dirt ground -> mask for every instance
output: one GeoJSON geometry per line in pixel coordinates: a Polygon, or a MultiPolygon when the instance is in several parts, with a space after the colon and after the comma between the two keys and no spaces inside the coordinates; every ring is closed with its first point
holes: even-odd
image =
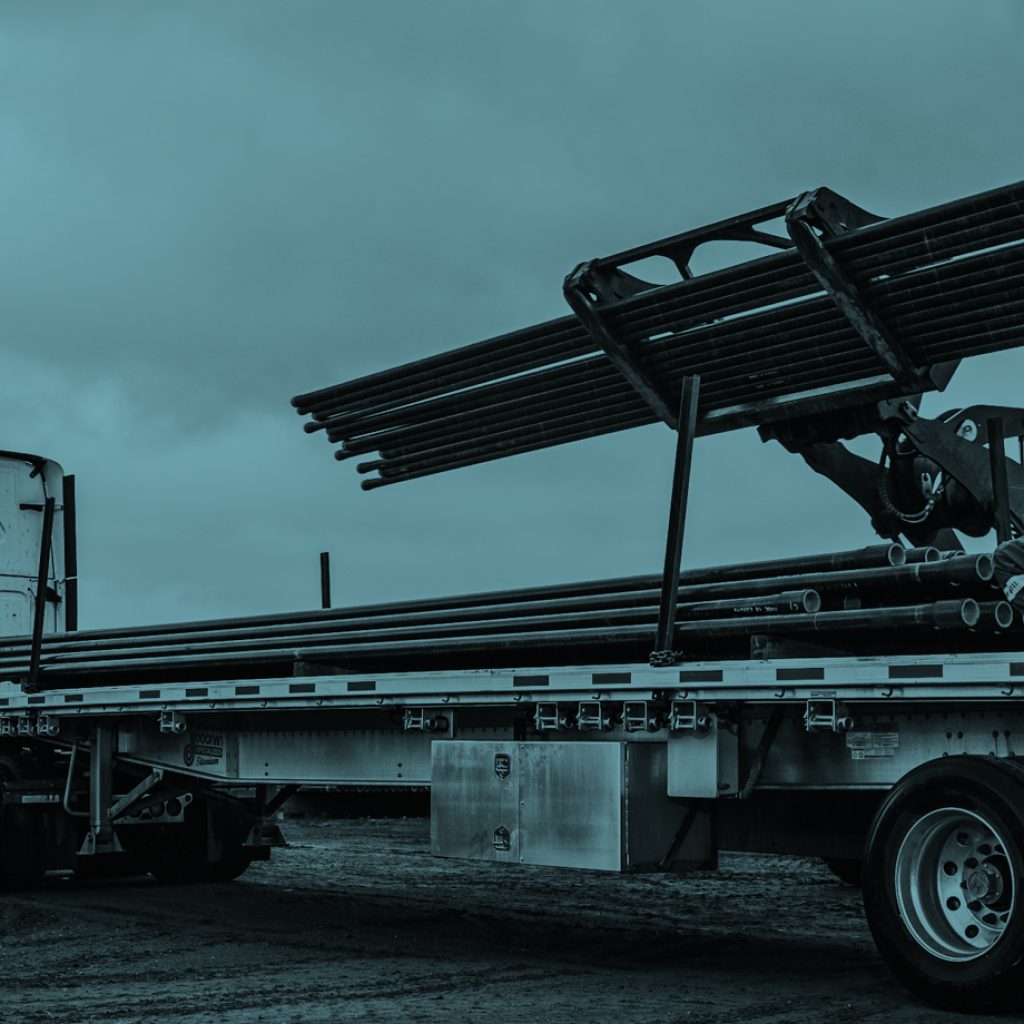
{"type": "Polygon", "coordinates": [[[144,879],[72,881],[52,879],[40,890],[0,895],[0,1019],[6,1024],[258,1022],[524,1022],[530,1024],[805,1022],[950,1023],[960,1018],[920,1006],[891,978],[875,953],[863,919],[858,890],[844,886],[812,860],[727,856],[720,872],[685,876],[617,876],[552,869],[472,865],[430,857],[426,819],[286,822],[289,846],[229,885],[161,886],[144,879]]]}

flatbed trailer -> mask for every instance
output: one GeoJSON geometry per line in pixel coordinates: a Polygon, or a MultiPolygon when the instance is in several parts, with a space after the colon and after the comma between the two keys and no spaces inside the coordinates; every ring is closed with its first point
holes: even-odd
{"type": "MultiPolygon", "coordinates": [[[[901,806],[921,772],[939,772],[943,792],[966,786],[973,797],[956,819],[971,838],[957,861],[957,885],[975,876],[965,865],[981,846],[1002,847],[1016,869],[1024,799],[1002,807],[988,776],[1024,752],[1024,652],[993,655],[812,659],[688,664],[684,669],[640,664],[510,670],[354,675],[87,688],[0,696],[0,730],[7,756],[2,855],[8,877],[81,866],[90,857],[114,871],[147,870],[168,881],[232,878],[282,840],[272,812],[301,785],[432,786],[431,848],[434,855],[604,870],[677,870],[714,867],[719,849],[822,856],[843,876],[857,875],[869,831],[884,802],[901,806]],[[187,825],[202,805],[202,829],[187,825]]],[[[965,908],[963,928],[987,914],[1009,915],[986,927],[1002,944],[1015,916],[1020,875],[1012,875],[1013,901],[976,915],[965,908]]],[[[876,916],[872,923],[884,954],[893,938],[879,929],[899,926],[876,916]]],[[[866,871],[885,870],[886,852],[871,847],[866,871]]]]}
{"type": "MultiPolygon", "coordinates": [[[[868,511],[879,534],[915,545],[905,557],[924,561],[955,540],[954,528],[1012,543],[1024,512],[1024,469],[1004,456],[1003,437],[1024,436],[1022,410],[979,407],[929,422],[918,416],[919,392],[943,387],[955,364],[916,366],[868,300],[893,285],[940,279],[1021,259],[1023,187],[1015,186],[911,217],[891,230],[830,194],[813,195],[588,265],[566,281],[578,323],[545,325],[545,343],[583,345],[581,330],[621,376],[601,408],[625,401],[628,415],[558,430],[557,410],[540,409],[544,444],[663,419],[678,432],[661,599],[653,604],[648,660],[579,657],[601,627],[565,633],[575,639],[547,663],[536,652],[557,649],[558,632],[516,640],[535,657],[488,656],[488,632],[474,648],[479,664],[460,666],[451,637],[388,641],[413,652],[405,671],[374,645],[347,664],[343,635],[325,658],[298,649],[287,671],[279,666],[301,615],[268,626],[281,641],[240,640],[246,671],[193,632],[187,659],[150,637],[94,638],[73,631],[73,495],[55,462],[8,452],[6,462],[22,468],[0,494],[0,515],[21,547],[8,545],[3,577],[15,635],[0,643],[1,870],[8,881],[26,883],[46,870],[147,871],[163,881],[230,880],[283,841],[274,813],[300,785],[431,788],[431,849],[438,856],[616,871],[673,871],[714,866],[720,849],[825,857],[839,875],[863,881],[868,922],[883,958],[906,985],[928,1001],[970,1012],[1020,1005],[1024,986],[1024,632],[997,593],[922,607],[928,634],[891,635],[899,608],[875,608],[871,634],[832,635],[818,645],[761,619],[772,643],[713,657],[675,649],[686,617],[679,568],[692,441],[700,432],[756,424],[835,481],[868,511]],[[773,303],[772,275],[782,271],[844,346],[862,345],[851,371],[816,389],[807,370],[755,402],[722,404],[736,381],[702,412],[698,373],[668,381],[616,326],[618,306],[650,300],[660,309],[688,294],[692,249],[723,237],[765,243],[761,221],[785,213],[791,232],[765,244],[793,250],[754,273],[761,319],[791,315],[793,296],[773,303]],[[851,474],[841,439],[874,430],[884,436],[888,461],[851,474]],[[680,286],[652,286],[620,271],[635,260],[668,253],[684,272],[680,286]],[[844,280],[833,258],[852,251],[874,253],[873,278],[844,280]],[[891,235],[906,266],[880,274],[878,255],[891,235]],[[935,264],[935,233],[961,247],[935,264]],[[914,517],[900,512],[909,495],[925,502],[914,517]]],[[[494,408],[486,441],[466,434],[463,450],[424,448],[413,458],[393,447],[436,401],[455,417],[471,388],[506,388],[509,366],[481,371],[475,354],[470,366],[406,368],[394,379],[321,390],[295,404],[355,451],[382,444],[377,482],[393,483],[503,455],[501,415],[516,417],[503,397],[494,408]]],[[[1024,301],[1016,276],[989,288],[967,282],[978,302],[995,302],[988,328],[972,331],[979,352],[1024,342],[1011,322],[1024,301]]],[[[532,433],[510,442],[513,452],[541,446],[532,433]]],[[[847,622],[851,605],[821,614],[847,622]]],[[[943,360],[952,351],[928,335],[943,360]]]]}

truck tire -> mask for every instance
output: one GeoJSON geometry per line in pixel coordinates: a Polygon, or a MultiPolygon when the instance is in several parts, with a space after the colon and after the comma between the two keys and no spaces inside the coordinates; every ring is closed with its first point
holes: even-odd
{"type": "MultiPolygon", "coordinates": [[[[14,837],[8,834],[11,824],[10,815],[3,814],[0,823],[0,890],[19,890],[34,887],[42,883],[45,876],[45,869],[37,867],[27,867],[26,864],[40,862],[38,847],[31,831],[18,829],[14,837]],[[21,848],[14,856],[17,866],[12,870],[9,866],[9,847],[21,848]],[[27,848],[22,844],[29,843],[27,848]]],[[[39,776],[41,772],[38,763],[26,752],[11,748],[0,749],[0,783],[21,781],[39,776]]]]}
{"type": "Polygon", "coordinates": [[[31,754],[13,749],[0,749],[0,782],[10,781],[15,782],[33,778],[42,777],[44,773],[38,762],[31,754]]]}
{"type": "Polygon", "coordinates": [[[862,886],[863,870],[863,862],[860,858],[837,857],[824,858],[825,865],[834,876],[846,885],[858,887],[862,886]]]}
{"type": "Polygon", "coordinates": [[[866,916],[879,952],[895,975],[920,998],[934,1005],[964,1013],[995,1012],[1024,1005],[1024,769],[1015,761],[990,757],[953,756],[930,762],[913,770],[894,787],[878,811],[868,837],[863,886],[866,916]]]}
{"type": "Polygon", "coordinates": [[[138,854],[149,873],[159,882],[170,884],[226,882],[239,877],[251,864],[253,853],[243,847],[247,831],[245,821],[231,809],[198,796],[187,809],[184,823],[180,825],[135,826],[121,830],[122,843],[130,843],[129,850],[138,854]]]}
{"type": "Polygon", "coordinates": [[[234,880],[246,871],[252,860],[246,856],[240,856],[232,860],[213,863],[196,858],[156,857],[149,862],[149,873],[161,884],[187,884],[229,882],[234,880]]]}

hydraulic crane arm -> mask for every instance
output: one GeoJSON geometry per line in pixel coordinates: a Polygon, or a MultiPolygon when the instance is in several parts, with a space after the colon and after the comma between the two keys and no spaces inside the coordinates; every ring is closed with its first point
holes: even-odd
{"type": "MultiPolygon", "coordinates": [[[[875,421],[862,419],[862,426],[870,425],[882,440],[881,456],[877,463],[849,451],[839,440],[815,440],[816,431],[805,424],[779,425],[761,436],[774,437],[802,456],[810,467],[833,482],[866,510],[877,533],[892,540],[904,535],[914,546],[933,545],[946,549],[960,548],[953,530],[980,537],[996,526],[1000,500],[994,490],[991,424],[997,424],[998,446],[1004,437],[1024,437],[1024,409],[995,406],[974,406],[931,419],[919,416],[914,400],[879,403],[875,421]]],[[[1024,535],[1024,466],[1001,454],[1006,480],[1006,514],[1010,533],[1024,535]]]]}

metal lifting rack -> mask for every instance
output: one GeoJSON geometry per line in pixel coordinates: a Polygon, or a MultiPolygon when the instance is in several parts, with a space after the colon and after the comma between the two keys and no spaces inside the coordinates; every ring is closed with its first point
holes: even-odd
{"type": "Polygon", "coordinates": [[[697,435],[869,404],[944,387],[959,358],[1019,346],[1024,305],[1024,183],[1017,184],[888,221],[871,215],[826,189],[581,265],[566,278],[564,294],[576,314],[293,398],[295,409],[312,417],[305,430],[324,433],[341,459],[378,452],[378,459],[358,465],[367,489],[657,421],[675,425],[684,377],[701,377],[697,435]],[[690,266],[699,247],[724,240],[766,246],[774,252],[712,273],[695,276],[690,266]],[[680,281],[656,286],[638,277],[650,257],[661,257],[676,267],[680,281]]]}
{"type": "MultiPolygon", "coordinates": [[[[568,317],[292,399],[298,412],[312,416],[307,432],[325,431],[338,459],[376,451],[380,458],[359,465],[365,490],[658,420],[678,431],[653,665],[678,662],[676,608],[693,442],[698,435],[752,425],[786,443],[796,431],[830,439],[864,431],[865,407],[911,431],[921,392],[944,388],[962,357],[1021,345],[1024,297],[1024,182],[910,215],[885,221],[824,188],[717,223],[577,266],[565,279],[563,293],[576,318],[568,317]],[[721,241],[753,243],[777,252],[710,274],[695,277],[691,265],[700,246],[721,241]],[[679,283],[657,286],[628,271],[654,257],[669,261],[679,274],[679,283]]],[[[987,500],[1001,541],[1020,525],[1002,457],[1003,418],[989,419],[991,470],[967,488],[978,501],[987,500]]]]}

